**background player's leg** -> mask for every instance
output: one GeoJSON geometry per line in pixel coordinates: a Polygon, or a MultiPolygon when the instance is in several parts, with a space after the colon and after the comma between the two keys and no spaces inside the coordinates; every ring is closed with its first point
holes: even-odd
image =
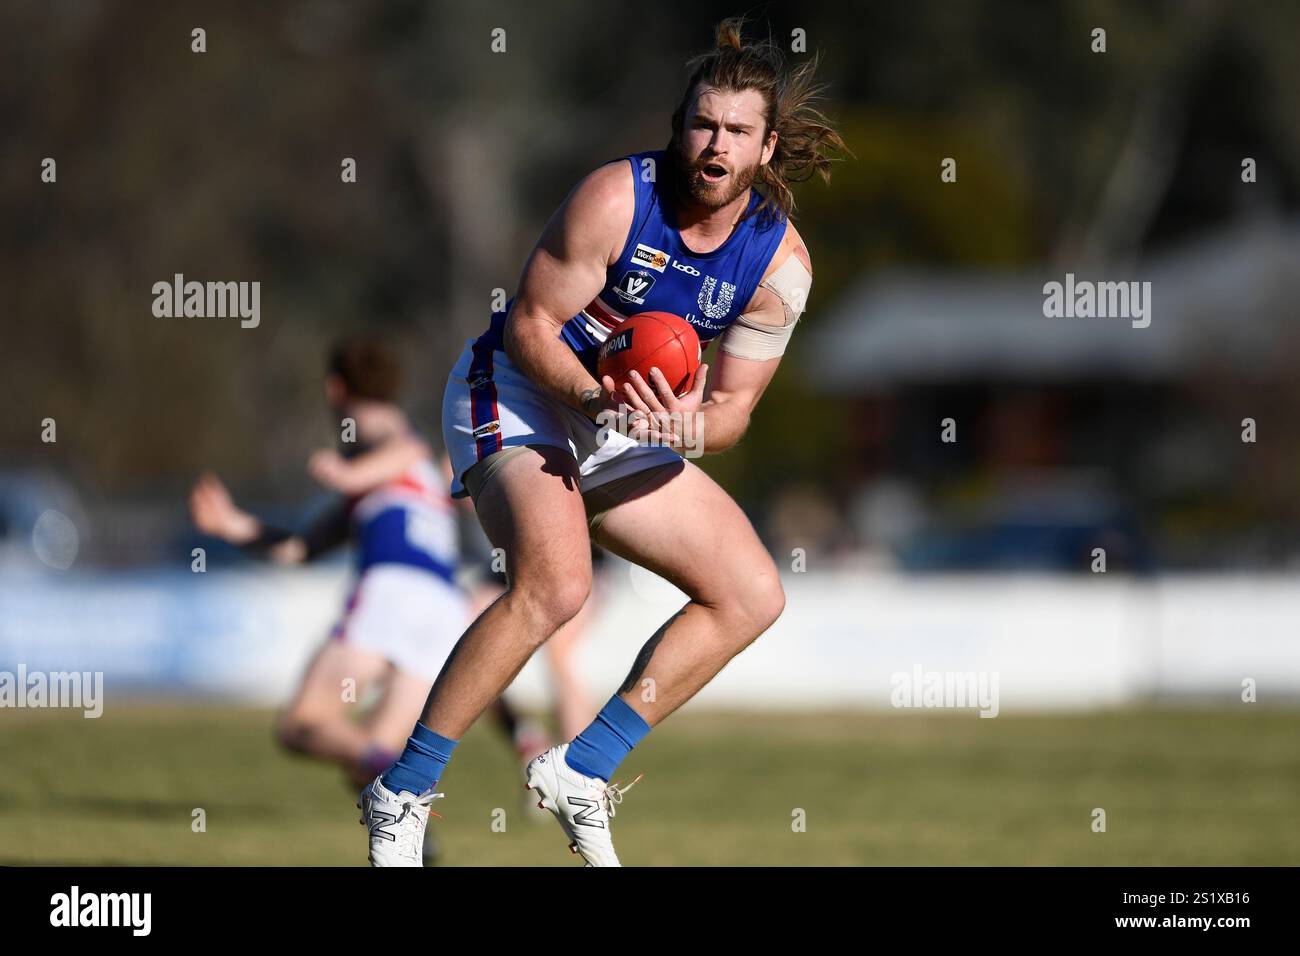
{"type": "Polygon", "coordinates": [[[458,642],[430,692],[422,723],[442,737],[458,740],[480,714],[503,692],[535,650],[579,612],[591,588],[591,558],[585,511],[578,485],[578,465],[568,450],[538,446],[512,457],[479,493],[475,506],[484,530],[493,545],[504,550],[509,588],[473,622],[458,642]]]}
{"type": "Polygon", "coordinates": [[[735,656],[773,623],[784,608],[784,594],[775,565],[740,507],[707,474],[688,462],[683,468],[652,481],[634,496],[608,510],[598,528],[596,541],[607,549],[664,577],[687,594],[691,600],[659,629],[644,646],[619,692],[620,698],[652,726],[689,700],[735,656]]]}
{"type": "Polygon", "coordinates": [[[382,695],[363,720],[364,729],[371,743],[395,755],[401,752],[414,722],[418,720],[432,684],[427,678],[415,675],[392,666],[382,695]]]}
{"type": "MultiPolygon", "coordinates": [[[[338,762],[350,770],[360,764],[371,748],[371,737],[367,730],[351,720],[349,711],[355,708],[367,689],[385,675],[389,665],[381,655],[331,639],[321,647],[307,668],[292,702],[280,717],[277,726],[277,738],[283,746],[292,751],[338,762]],[[346,679],[353,681],[355,693],[344,697],[346,679]]],[[[391,754],[401,750],[400,738],[391,754]]]]}

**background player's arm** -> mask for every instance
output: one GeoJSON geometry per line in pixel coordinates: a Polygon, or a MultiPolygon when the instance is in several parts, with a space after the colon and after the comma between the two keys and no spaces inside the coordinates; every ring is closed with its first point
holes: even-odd
{"type": "Polygon", "coordinates": [[[312,477],[324,486],[348,496],[359,496],[398,478],[420,461],[432,455],[427,444],[417,436],[406,433],[393,436],[375,448],[351,459],[346,459],[333,449],[324,449],[313,454],[308,461],[308,470],[312,477]]]}
{"type": "Polygon", "coordinates": [[[200,531],[239,547],[254,555],[282,564],[297,564],[311,560],[346,540],[348,523],[347,502],[341,501],[320,516],[300,535],[266,525],[260,519],[236,506],[223,483],[213,474],[204,474],[191,492],[189,503],[192,519],[200,531]]]}
{"type": "Polygon", "coordinates": [[[621,251],[633,219],[635,204],[631,167],[622,161],[596,169],[574,189],[550,220],[524,268],[518,292],[504,329],[504,348],[511,361],[548,394],[593,418],[603,405],[602,388],[560,337],[560,328],[598,295],[605,283],[607,269],[621,251]]]}

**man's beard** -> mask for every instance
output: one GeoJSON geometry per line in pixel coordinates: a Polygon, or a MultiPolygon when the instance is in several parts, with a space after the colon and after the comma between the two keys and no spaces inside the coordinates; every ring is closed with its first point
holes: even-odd
{"type": "Polygon", "coordinates": [[[715,210],[729,205],[750,188],[757,175],[759,164],[739,169],[713,160],[700,159],[692,163],[685,155],[682,146],[677,145],[676,166],[679,196],[688,201],[715,210]],[[717,182],[707,182],[700,172],[709,165],[720,165],[727,170],[727,177],[717,182]]]}

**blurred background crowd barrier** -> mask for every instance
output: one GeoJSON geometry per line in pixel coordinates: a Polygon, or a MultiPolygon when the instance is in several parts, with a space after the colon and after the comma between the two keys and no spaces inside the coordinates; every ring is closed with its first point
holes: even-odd
{"type": "MultiPolygon", "coordinates": [[[[848,569],[787,576],[788,609],[779,622],[698,696],[698,705],[749,710],[889,709],[900,705],[899,694],[938,675],[968,675],[996,696],[992,714],[1155,704],[1239,705],[1248,687],[1250,698],[1273,704],[1300,701],[1300,646],[1295,639],[1300,593],[1291,577],[1183,576],[1150,580],[1081,578],[1056,575],[912,575],[848,569]]],[[[311,652],[328,631],[347,590],[342,567],[261,573],[152,571],[71,576],[7,576],[1,587],[0,662],[24,662],[29,671],[103,671],[108,704],[134,694],[197,696],[269,705],[285,700],[311,652]]],[[[590,637],[577,652],[586,685],[601,690],[619,685],[648,632],[682,605],[685,596],[652,573],[615,560],[599,591],[590,637]]],[[[543,707],[552,691],[539,658],[531,662],[512,687],[511,698],[524,707],[543,707]]],[[[963,709],[980,709],[969,696],[963,709]]]]}

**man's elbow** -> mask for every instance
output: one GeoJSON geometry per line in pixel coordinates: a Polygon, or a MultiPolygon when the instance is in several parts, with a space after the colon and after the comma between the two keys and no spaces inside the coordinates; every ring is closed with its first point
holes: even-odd
{"type": "Polygon", "coordinates": [[[519,323],[515,321],[513,314],[508,316],[503,327],[502,349],[513,364],[519,365],[520,347],[520,330],[519,323]]]}
{"type": "Polygon", "coordinates": [[[503,350],[512,363],[521,368],[526,368],[529,355],[536,355],[545,337],[558,338],[559,331],[557,326],[546,318],[527,315],[514,310],[507,319],[503,331],[503,350]]]}

